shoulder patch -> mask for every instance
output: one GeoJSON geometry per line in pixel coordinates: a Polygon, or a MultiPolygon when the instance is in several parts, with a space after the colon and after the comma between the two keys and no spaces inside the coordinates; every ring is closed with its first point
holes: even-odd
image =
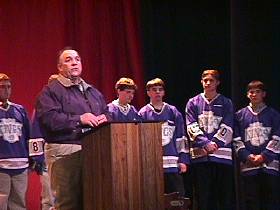
{"type": "Polygon", "coordinates": [[[44,152],[43,147],[44,143],[44,139],[42,138],[37,138],[35,139],[30,139],[29,142],[29,155],[32,156],[42,155],[44,152]]]}

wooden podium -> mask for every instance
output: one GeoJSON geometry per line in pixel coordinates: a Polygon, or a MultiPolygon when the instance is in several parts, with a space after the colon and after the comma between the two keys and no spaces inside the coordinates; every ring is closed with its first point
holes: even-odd
{"type": "Polygon", "coordinates": [[[84,210],[164,210],[164,204],[163,170],[162,155],[161,123],[112,123],[99,128],[94,132],[87,135],[83,140],[82,150],[84,167],[83,171],[84,187],[83,191],[84,195],[84,210]]]}

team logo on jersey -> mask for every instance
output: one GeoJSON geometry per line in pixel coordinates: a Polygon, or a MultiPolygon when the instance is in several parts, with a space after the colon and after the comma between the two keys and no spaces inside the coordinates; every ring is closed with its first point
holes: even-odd
{"type": "Polygon", "coordinates": [[[169,125],[168,122],[166,122],[162,124],[162,146],[164,146],[170,143],[170,142],[173,137],[175,129],[175,126],[169,125]]]}
{"type": "Polygon", "coordinates": [[[4,140],[8,141],[10,143],[14,143],[20,140],[19,139],[19,138],[22,134],[22,124],[15,121],[17,120],[10,118],[3,118],[5,119],[1,119],[0,124],[0,135],[3,139],[4,140]]]}
{"type": "Polygon", "coordinates": [[[222,117],[216,116],[215,117],[214,112],[210,111],[203,111],[203,113],[202,114],[198,116],[199,126],[201,128],[207,133],[212,133],[217,129],[219,128],[220,123],[222,119],[222,117]]]}
{"type": "Polygon", "coordinates": [[[246,129],[245,134],[245,141],[250,141],[253,146],[259,146],[266,142],[269,138],[269,136],[271,131],[271,127],[264,127],[261,122],[256,122],[251,124],[250,124],[248,128],[246,129]]]}

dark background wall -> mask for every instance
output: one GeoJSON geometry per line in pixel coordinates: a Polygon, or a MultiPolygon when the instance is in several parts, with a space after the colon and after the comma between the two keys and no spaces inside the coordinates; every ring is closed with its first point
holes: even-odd
{"type": "Polygon", "coordinates": [[[188,1],[177,0],[147,1],[143,0],[142,5],[142,30],[145,64],[145,75],[146,81],[155,77],[162,77],[167,82],[167,94],[166,101],[175,104],[183,113],[187,99],[202,91],[200,83],[200,76],[203,69],[216,68],[220,70],[222,78],[220,92],[233,99],[237,109],[247,104],[246,93],[246,84],[252,80],[258,79],[264,81],[268,88],[268,103],[275,107],[280,109],[279,94],[279,63],[278,54],[280,29],[279,3],[275,1],[261,1],[239,0],[226,1],[218,0],[208,1],[204,0],[188,1]]]}
{"type": "Polygon", "coordinates": [[[164,79],[167,86],[167,92],[166,101],[177,106],[183,112],[187,99],[197,94],[202,91],[200,81],[200,77],[203,69],[210,68],[216,68],[220,70],[222,74],[222,79],[221,92],[230,97],[231,89],[231,85],[229,82],[231,77],[230,72],[230,1],[184,1],[176,0],[172,1],[164,0],[162,1],[143,1],[142,7],[143,41],[144,45],[145,71],[147,80],[157,77],[164,79]]]}
{"type": "Polygon", "coordinates": [[[267,102],[271,105],[279,110],[280,106],[280,93],[279,95],[280,85],[279,81],[280,75],[279,67],[280,65],[279,53],[280,45],[280,12],[279,14],[280,5],[280,1],[261,1],[239,0],[232,0],[231,7],[231,18],[232,16],[231,33],[232,38],[231,45],[231,53],[232,57],[231,61],[232,87],[232,97],[237,106],[244,105],[245,100],[244,95],[244,88],[248,82],[254,79],[262,80],[267,85],[268,93],[267,102]]]}

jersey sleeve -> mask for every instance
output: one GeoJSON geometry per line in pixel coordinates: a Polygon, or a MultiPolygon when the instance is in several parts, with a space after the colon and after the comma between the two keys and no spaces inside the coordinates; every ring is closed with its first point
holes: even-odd
{"type": "Polygon", "coordinates": [[[233,135],[233,120],[234,116],[233,111],[233,106],[231,100],[230,101],[229,99],[225,101],[224,106],[224,114],[221,122],[219,128],[216,133],[213,137],[214,138],[213,141],[216,142],[219,147],[221,146],[223,147],[231,144],[233,135]]]}
{"type": "Polygon", "coordinates": [[[239,160],[245,163],[247,159],[250,154],[250,151],[246,149],[244,142],[244,135],[242,135],[242,129],[243,129],[241,124],[242,118],[242,110],[241,110],[236,113],[235,112],[234,119],[234,130],[233,143],[235,151],[239,160]]]}
{"type": "Polygon", "coordinates": [[[198,114],[196,110],[196,106],[192,100],[189,100],[186,106],[185,112],[186,114],[186,121],[187,131],[189,138],[191,142],[196,142],[198,146],[202,147],[210,143],[211,142],[200,128],[198,122],[198,114]]]}
{"type": "Polygon", "coordinates": [[[179,159],[178,162],[182,163],[189,164],[190,160],[189,155],[189,151],[187,142],[186,137],[185,129],[184,125],[184,121],[181,113],[176,109],[175,110],[175,115],[176,131],[175,135],[176,143],[176,148],[179,155],[179,159]]]}
{"type": "Polygon", "coordinates": [[[33,162],[42,163],[44,162],[44,140],[43,135],[40,128],[39,123],[36,112],[34,112],[33,115],[31,124],[29,144],[29,155],[33,162]]]}
{"type": "Polygon", "coordinates": [[[261,154],[264,156],[267,162],[271,162],[273,160],[278,159],[278,158],[280,154],[280,114],[276,111],[274,109],[273,114],[273,126],[271,136],[271,138],[266,146],[266,147],[261,154]]]}
{"type": "Polygon", "coordinates": [[[148,116],[146,115],[148,115],[147,106],[142,107],[139,111],[138,114],[139,115],[141,120],[143,121],[147,121],[148,120],[148,116]]]}

